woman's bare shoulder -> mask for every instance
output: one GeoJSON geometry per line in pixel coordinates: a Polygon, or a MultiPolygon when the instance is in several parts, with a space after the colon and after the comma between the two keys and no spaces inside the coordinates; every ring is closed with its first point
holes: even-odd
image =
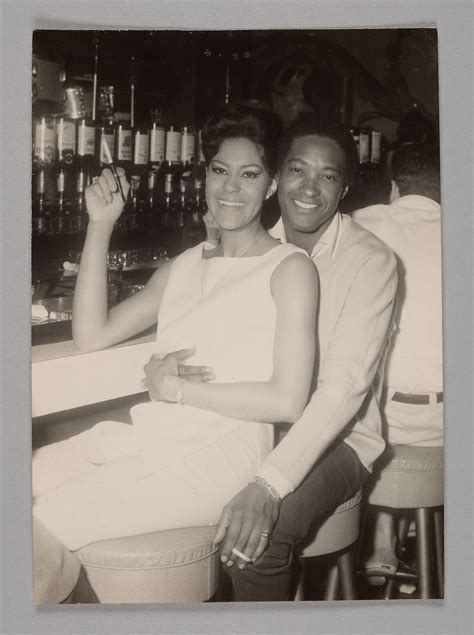
{"type": "Polygon", "coordinates": [[[302,288],[305,292],[309,289],[316,289],[320,286],[316,267],[310,257],[301,250],[297,250],[289,253],[278,265],[272,275],[271,281],[272,289],[283,289],[292,293],[297,292],[302,288]]]}

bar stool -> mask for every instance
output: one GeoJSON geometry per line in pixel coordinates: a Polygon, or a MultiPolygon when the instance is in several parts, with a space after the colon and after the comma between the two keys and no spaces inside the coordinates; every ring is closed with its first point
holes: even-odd
{"type": "Polygon", "coordinates": [[[339,552],[336,565],[330,569],[324,600],[337,600],[338,594],[339,578],[341,583],[341,595],[344,600],[356,600],[355,573],[353,555],[350,547],[358,540],[360,524],[360,512],[362,493],[360,489],[355,496],[341,504],[329,518],[321,525],[310,533],[301,544],[299,552],[301,572],[295,600],[299,601],[304,599],[305,558],[316,557],[339,552]]]}
{"type": "MultiPolygon", "coordinates": [[[[419,599],[433,599],[433,578],[431,564],[431,553],[433,526],[434,524],[434,550],[439,597],[443,597],[444,581],[443,532],[442,527],[444,495],[444,447],[420,447],[404,445],[394,445],[389,447],[384,457],[387,462],[380,471],[368,496],[368,504],[399,510],[414,510],[416,537],[416,576],[419,599]]],[[[394,574],[385,576],[388,580],[385,599],[392,598],[396,580],[413,579],[413,574],[398,571],[394,574]]],[[[400,534],[403,541],[408,529],[408,523],[405,517],[400,534]]]]}
{"type": "Polygon", "coordinates": [[[89,582],[97,596],[100,603],[180,603],[203,602],[209,600],[217,590],[219,570],[218,548],[212,546],[216,529],[213,525],[208,527],[187,528],[156,532],[129,537],[103,541],[87,545],[74,553],[86,570],[89,582]]]}

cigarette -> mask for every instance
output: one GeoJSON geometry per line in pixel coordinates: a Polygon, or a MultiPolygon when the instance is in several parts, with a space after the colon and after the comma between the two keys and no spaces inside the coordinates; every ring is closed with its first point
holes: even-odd
{"type": "Polygon", "coordinates": [[[126,199],[124,195],[119,176],[118,175],[111,156],[109,148],[105,139],[102,137],[102,142],[104,149],[108,165],[111,170],[115,180],[117,187],[117,189],[120,194],[123,203],[126,204],[126,199]]]}

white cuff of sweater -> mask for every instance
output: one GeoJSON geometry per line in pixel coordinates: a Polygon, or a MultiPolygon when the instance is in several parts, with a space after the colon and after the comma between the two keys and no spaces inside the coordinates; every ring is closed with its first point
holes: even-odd
{"type": "Polygon", "coordinates": [[[269,483],[278,493],[281,499],[282,499],[294,490],[295,488],[294,484],[290,481],[288,477],[282,473],[276,468],[270,464],[265,464],[264,462],[256,473],[256,475],[269,483]]]}

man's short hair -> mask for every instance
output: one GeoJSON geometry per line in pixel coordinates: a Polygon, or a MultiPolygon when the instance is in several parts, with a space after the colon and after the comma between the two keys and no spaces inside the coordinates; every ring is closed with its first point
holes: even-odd
{"type": "Polygon", "coordinates": [[[310,135],[316,135],[330,139],[338,145],[343,153],[344,157],[344,186],[351,186],[353,183],[357,174],[359,162],[357,147],[349,129],[336,119],[328,117],[320,117],[311,113],[305,113],[298,118],[283,134],[280,141],[278,155],[278,168],[281,168],[295,139],[310,135]]]}
{"type": "Polygon", "coordinates": [[[440,203],[440,170],[439,155],[433,148],[417,144],[407,144],[394,152],[391,162],[390,169],[390,175],[397,185],[401,196],[413,194],[424,196],[440,203]]]}

